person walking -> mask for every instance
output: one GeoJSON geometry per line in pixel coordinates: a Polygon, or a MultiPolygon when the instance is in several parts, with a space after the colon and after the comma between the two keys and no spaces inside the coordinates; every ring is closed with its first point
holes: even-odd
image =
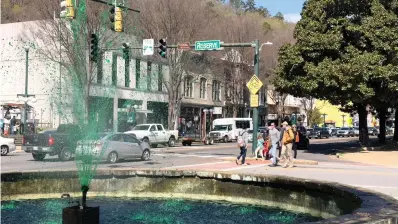
{"type": "MultiPolygon", "coordinates": [[[[282,141],[283,135],[285,131],[285,129],[283,125],[281,125],[279,132],[280,130],[280,139],[278,143],[278,147],[279,153],[278,157],[280,158],[281,157],[282,147],[282,141]]],[[[284,122],[286,122],[285,120],[284,122]]]]}
{"type": "Polygon", "coordinates": [[[239,133],[238,142],[238,146],[240,149],[240,154],[237,158],[236,163],[238,165],[247,165],[245,162],[247,152],[248,138],[248,134],[247,130],[242,130],[240,134],[239,133]],[[241,158],[241,163],[239,163],[239,161],[241,158]]]}
{"type": "Polygon", "coordinates": [[[265,160],[264,156],[262,152],[264,148],[264,141],[263,136],[262,134],[258,134],[257,139],[257,147],[255,151],[255,157],[256,161],[258,158],[258,154],[260,151],[262,159],[265,160]]]}
{"type": "Polygon", "coordinates": [[[14,115],[13,117],[10,121],[10,134],[13,135],[15,134],[15,130],[14,130],[16,127],[16,118],[14,115]]]}
{"type": "Polygon", "coordinates": [[[294,136],[294,140],[292,144],[292,149],[294,154],[293,158],[296,159],[297,155],[297,150],[300,139],[299,132],[299,130],[298,130],[296,125],[292,125],[293,132],[294,136]]]}
{"type": "Polygon", "coordinates": [[[285,130],[283,134],[282,141],[282,150],[281,155],[282,153],[282,158],[284,161],[283,169],[284,168],[290,167],[289,168],[293,167],[292,148],[293,143],[294,139],[294,135],[292,130],[291,128],[286,121],[284,123],[283,121],[284,130],[285,130]]]}
{"type": "Polygon", "coordinates": [[[280,137],[280,133],[276,128],[274,123],[271,123],[271,125],[269,129],[269,136],[271,144],[271,148],[270,153],[272,157],[271,159],[272,163],[269,167],[273,167],[277,166],[278,160],[277,155],[277,151],[278,143],[279,143],[281,139],[280,137]]]}

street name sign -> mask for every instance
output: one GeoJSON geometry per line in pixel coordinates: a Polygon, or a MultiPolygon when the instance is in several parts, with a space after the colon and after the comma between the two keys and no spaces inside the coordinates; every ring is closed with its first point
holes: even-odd
{"type": "Polygon", "coordinates": [[[188,43],[181,43],[177,45],[177,48],[181,50],[190,50],[191,49],[190,44],[191,43],[186,42],[188,43]]]}
{"type": "Polygon", "coordinates": [[[143,39],[143,54],[144,56],[153,55],[154,53],[154,39],[143,39]]]}
{"type": "Polygon", "coordinates": [[[196,41],[195,44],[195,51],[203,51],[214,50],[218,50],[222,49],[221,46],[221,41],[219,40],[207,40],[205,41],[196,41]]]}
{"type": "Polygon", "coordinates": [[[259,107],[259,96],[256,94],[251,94],[250,97],[250,107],[254,108],[255,107],[259,107]]]}
{"type": "Polygon", "coordinates": [[[257,94],[257,93],[261,88],[263,85],[263,84],[259,78],[255,75],[253,75],[247,84],[247,86],[251,94],[257,94]]]}

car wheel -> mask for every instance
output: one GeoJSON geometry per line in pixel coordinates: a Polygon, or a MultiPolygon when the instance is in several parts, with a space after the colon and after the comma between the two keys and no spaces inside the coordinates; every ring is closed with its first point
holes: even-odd
{"type": "Polygon", "coordinates": [[[192,142],[188,142],[187,145],[190,146],[192,145],[192,142]]]}
{"type": "Polygon", "coordinates": [[[44,159],[46,155],[47,154],[39,154],[33,153],[32,155],[35,161],[40,161],[44,160],[44,159]]]}
{"type": "Polygon", "coordinates": [[[170,137],[169,141],[168,142],[168,146],[170,147],[174,147],[175,145],[175,138],[174,137],[170,137]]]}
{"type": "Polygon", "coordinates": [[[108,156],[108,162],[111,163],[116,163],[118,160],[118,155],[117,153],[113,151],[114,152],[111,152],[108,156]]]}
{"type": "Polygon", "coordinates": [[[68,148],[63,148],[58,156],[61,161],[67,161],[71,160],[72,156],[72,154],[68,148]]]}
{"type": "Polygon", "coordinates": [[[1,147],[1,156],[3,156],[7,155],[9,150],[8,146],[4,145],[2,146],[1,147]]]}
{"type": "Polygon", "coordinates": [[[150,158],[150,151],[147,149],[145,149],[142,154],[141,160],[142,159],[144,161],[148,161],[150,158]]]}
{"type": "Polygon", "coordinates": [[[227,143],[229,140],[228,136],[224,136],[223,141],[225,143],[227,143]]]}
{"type": "Polygon", "coordinates": [[[150,144],[150,143],[149,139],[145,137],[145,139],[144,137],[142,141],[147,143],[150,144]]]}
{"type": "Polygon", "coordinates": [[[186,142],[182,142],[182,145],[185,146],[188,144],[186,142]]]}

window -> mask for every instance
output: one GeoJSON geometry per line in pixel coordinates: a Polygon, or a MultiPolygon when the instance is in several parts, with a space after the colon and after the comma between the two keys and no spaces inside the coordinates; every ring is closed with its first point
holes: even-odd
{"type": "Polygon", "coordinates": [[[125,142],[134,143],[139,143],[139,140],[132,136],[131,135],[123,134],[123,138],[125,142]]]}
{"type": "Polygon", "coordinates": [[[157,131],[157,129],[155,125],[153,125],[150,127],[150,131],[157,131]]]}
{"type": "Polygon", "coordinates": [[[112,55],[112,85],[115,85],[116,87],[117,83],[117,55],[118,54],[114,53],[112,55]]]}
{"type": "Polygon", "coordinates": [[[212,84],[212,89],[213,101],[220,101],[220,82],[215,80],[214,80],[212,84]]]}
{"type": "Polygon", "coordinates": [[[111,137],[111,141],[114,141],[123,142],[123,139],[121,134],[116,134],[111,137]]]}
{"type": "Polygon", "coordinates": [[[207,87],[206,83],[207,85],[207,80],[205,78],[201,78],[200,81],[200,98],[202,99],[206,99],[206,91],[207,87]]]}
{"type": "Polygon", "coordinates": [[[151,90],[152,74],[152,63],[153,62],[149,61],[147,63],[147,90],[151,90]]]}
{"type": "Polygon", "coordinates": [[[157,125],[158,132],[159,131],[163,131],[163,129],[162,125],[157,125]]]}
{"type": "Polygon", "coordinates": [[[163,72],[162,68],[163,69],[161,64],[158,64],[158,91],[163,91],[163,72]]]}
{"type": "Polygon", "coordinates": [[[250,128],[250,122],[249,120],[247,121],[236,121],[236,128],[239,129],[246,129],[250,128]]]}
{"type": "Polygon", "coordinates": [[[140,59],[136,59],[135,73],[136,79],[136,89],[140,89],[140,73],[141,65],[141,61],[140,59]]]}
{"type": "Polygon", "coordinates": [[[187,76],[184,81],[184,96],[189,97],[193,97],[193,78],[191,76],[187,76]]]}

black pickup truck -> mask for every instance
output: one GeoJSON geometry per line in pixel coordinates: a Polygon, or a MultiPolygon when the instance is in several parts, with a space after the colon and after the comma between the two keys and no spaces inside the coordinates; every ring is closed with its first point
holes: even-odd
{"type": "Polygon", "coordinates": [[[43,131],[37,134],[23,136],[23,150],[28,153],[32,153],[33,158],[38,161],[43,160],[48,153],[51,156],[58,155],[59,159],[63,161],[70,160],[76,148],[77,141],[81,140],[83,137],[82,129],[79,125],[73,124],[62,124],[55,130],[49,130],[43,131]]]}

